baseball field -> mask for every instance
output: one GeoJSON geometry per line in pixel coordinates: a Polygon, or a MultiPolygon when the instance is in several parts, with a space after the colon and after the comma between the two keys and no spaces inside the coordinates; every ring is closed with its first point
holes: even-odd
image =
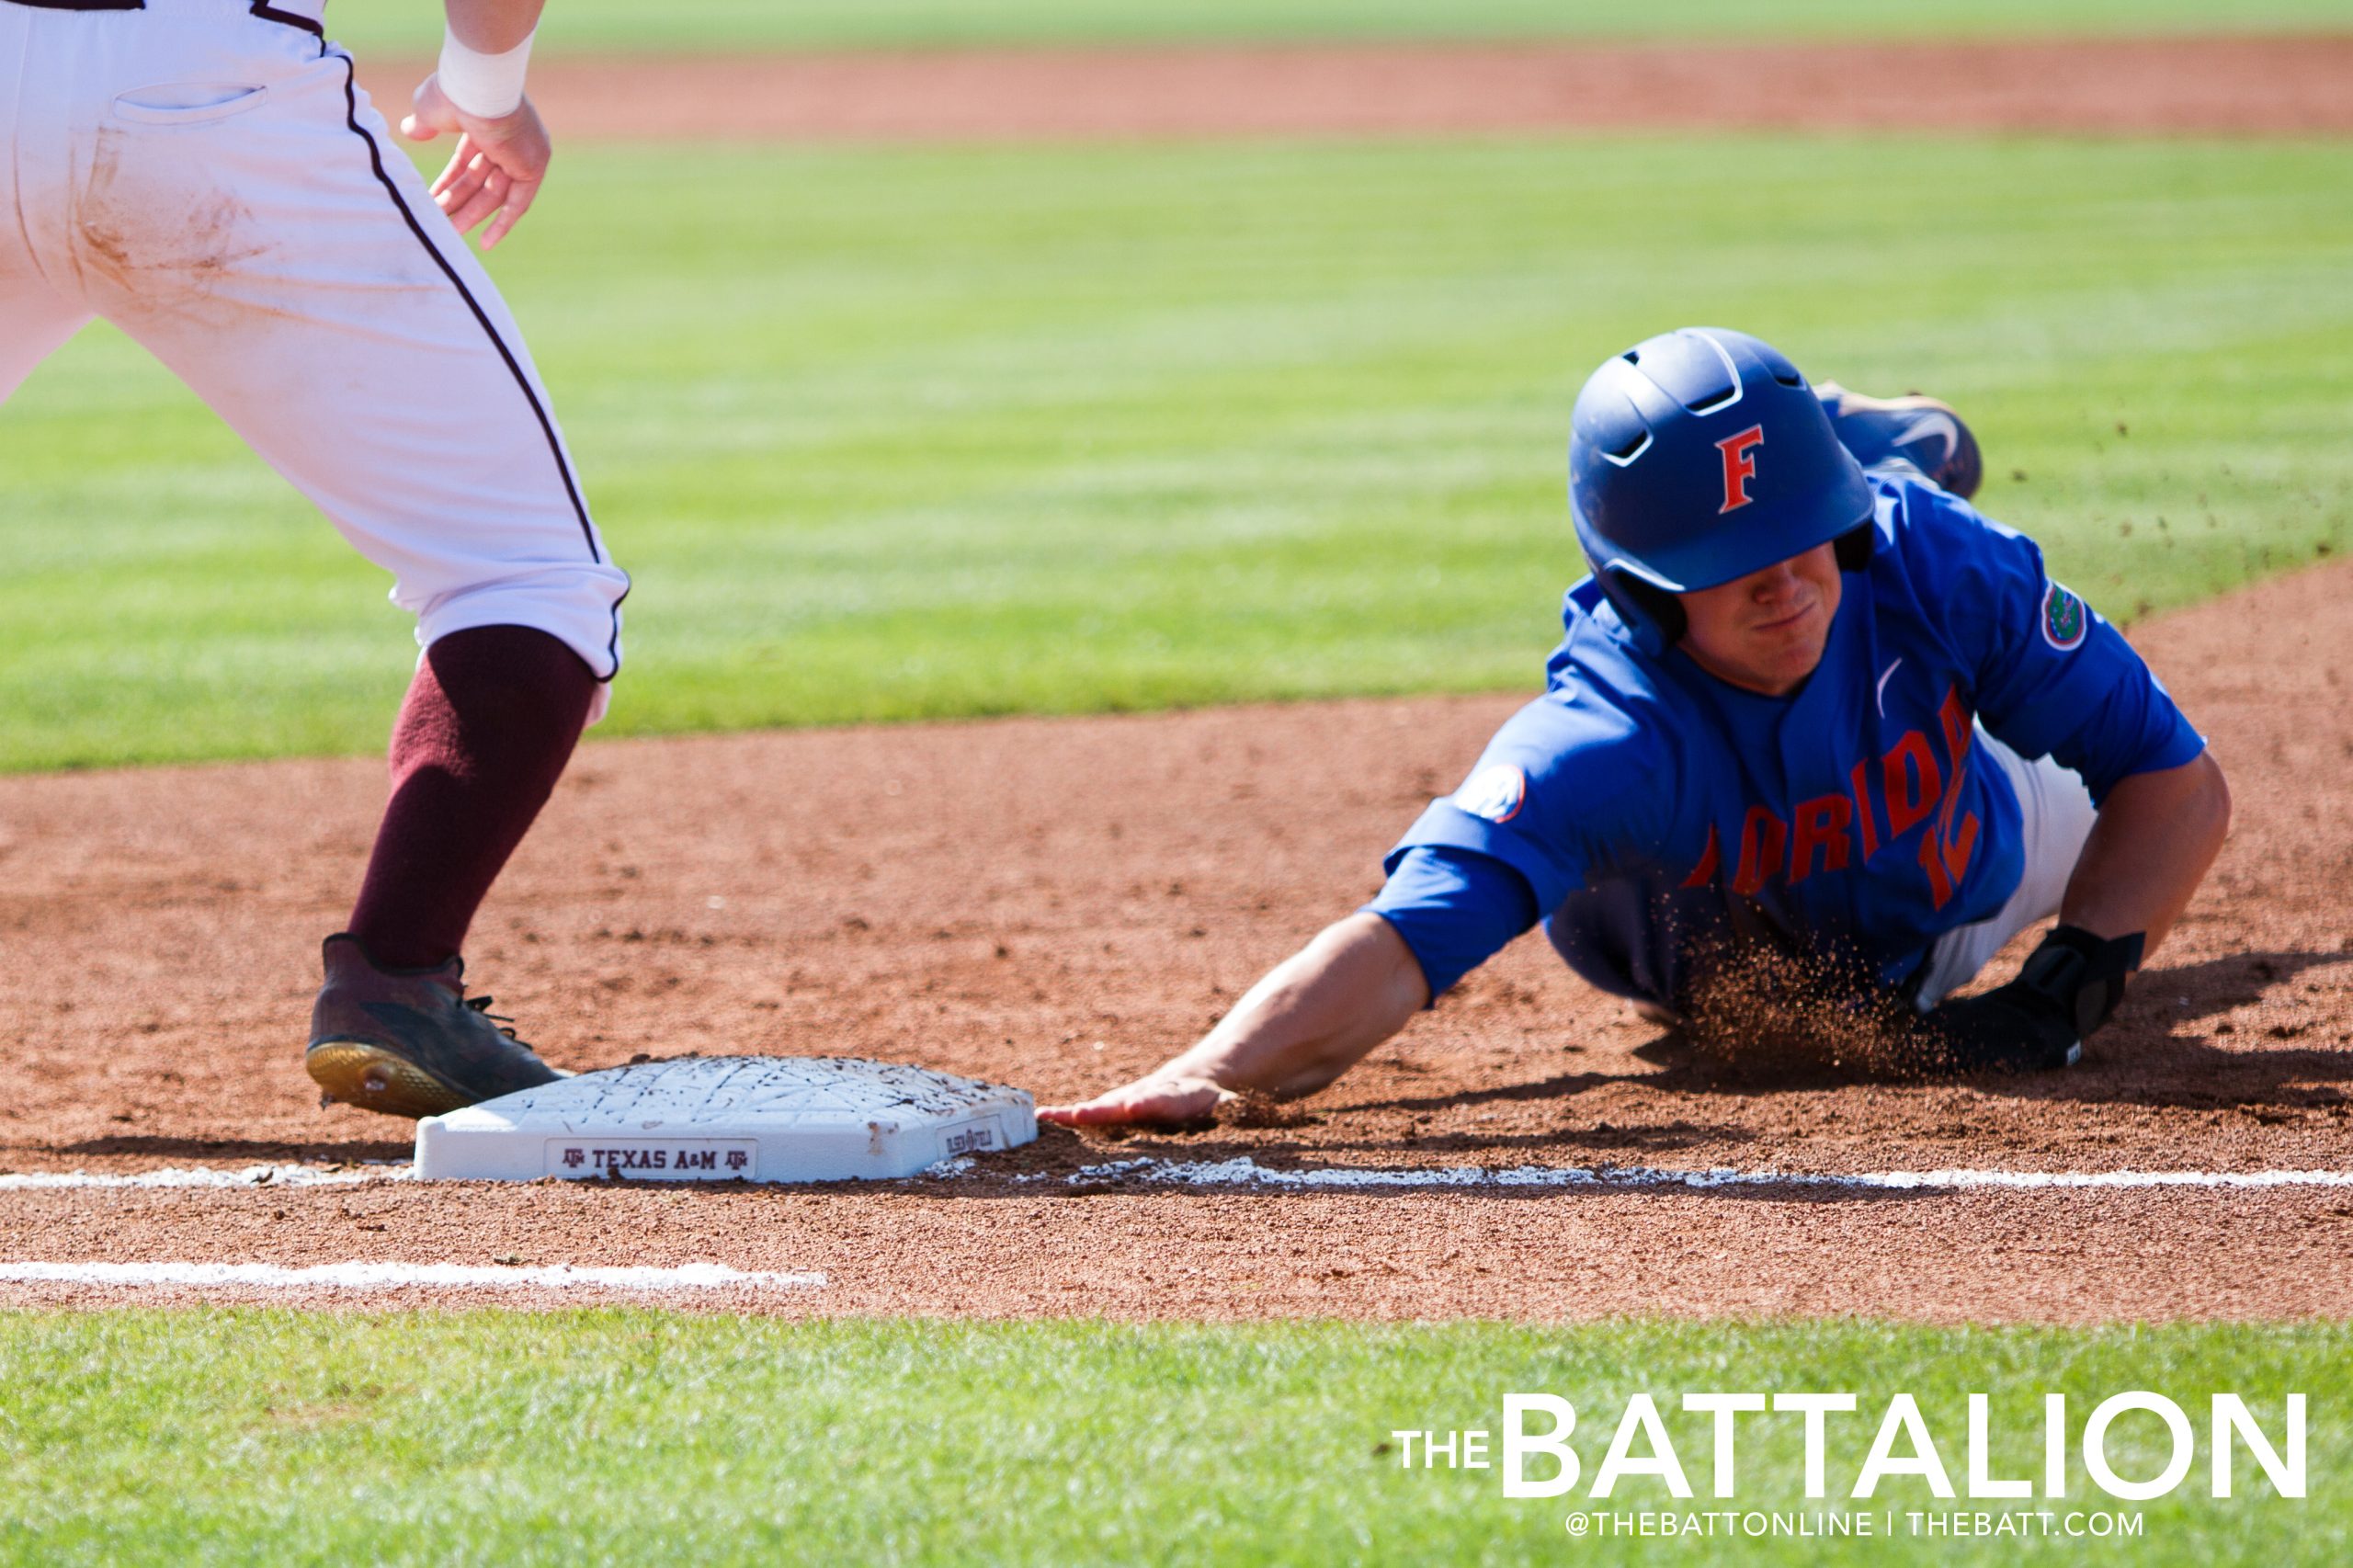
{"type": "MultiPolygon", "coordinates": [[[[1540,680],[1576,559],[1563,497],[1567,408],[1596,361],[1689,320],[1754,330],[1823,380],[1952,401],[1987,453],[1982,503],[2130,633],[2231,772],[2237,824],[2214,876],[2081,1068],[2060,1076],[1920,1085],[1766,1075],[1700,1056],[1519,943],[1326,1096],[1184,1133],[1078,1136],[858,1188],[410,1182],[406,1123],[318,1106],[297,1063],[320,937],[344,916],[382,796],[381,739],[414,656],[383,581],[181,387],[108,327],[85,331],[0,413],[0,1560],[1090,1562],[2344,1562],[2353,1551],[2353,12],[2342,3],[1697,4],[1638,17],[1582,4],[868,4],[553,0],[534,78],[561,148],[546,195],[491,266],[530,339],[608,541],[636,580],[615,702],[474,927],[469,971],[561,1067],[697,1051],[870,1054],[1077,1097],[1147,1068],[1201,1032],[1271,963],[1378,887],[1381,853],[1540,680]],[[2065,1396],[2068,1427],[2131,1390],[2187,1411],[2195,1463],[2155,1496],[2101,1485],[2072,1439],[2047,1490],[2044,1396],[2065,1396]],[[1552,1500],[1506,1496],[1495,1470],[1415,1465],[1413,1432],[1501,1429],[1506,1393],[1571,1400],[1583,1481],[1552,1500]],[[1849,1392],[1823,1496],[1793,1416],[1749,1416],[1729,1499],[1710,1416],[1681,1397],[1849,1392]],[[1647,1392],[1693,1485],[1687,1501],[1652,1470],[1592,1494],[1622,1409],[1647,1392]],[[1883,1410],[1912,1397],[1955,1485],[1904,1472],[1850,1496],[1883,1410]],[[2291,1489],[2207,1420],[2226,1394],[2303,1474],[2291,1489]],[[1724,1534],[1627,1524],[1719,1511],[1724,1534]]],[[[435,8],[408,0],[332,18],[389,110],[430,57],[435,8]]],[[[2169,1427],[2143,1408],[2106,1437],[2118,1476],[2168,1474],[2169,1427]]]]}

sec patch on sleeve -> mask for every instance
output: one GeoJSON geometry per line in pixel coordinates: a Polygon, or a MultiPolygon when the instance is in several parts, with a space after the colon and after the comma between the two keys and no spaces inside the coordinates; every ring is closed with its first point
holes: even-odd
{"type": "Polygon", "coordinates": [[[2042,600],[2040,624],[2042,637],[2053,649],[2063,653],[2071,651],[2081,645],[2088,632],[2089,613],[2081,599],[2055,581],[2049,581],[2042,600]]]}
{"type": "Polygon", "coordinates": [[[1453,804],[1467,813],[1500,825],[1510,821],[1520,812],[1526,799],[1526,779],[1523,768],[1512,764],[1495,764],[1473,774],[1452,796],[1453,804]]]}

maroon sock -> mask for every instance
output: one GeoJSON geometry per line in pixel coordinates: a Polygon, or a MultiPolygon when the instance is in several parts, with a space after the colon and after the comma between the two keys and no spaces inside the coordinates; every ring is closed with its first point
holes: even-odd
{"type": "Polygon", "coordinates": [[[597,683],[586,665],[563,643],[545,632],[510,625],[456,631],[435,642],[425,654],[395,725],[390,749],[392,793],[349,927],[376,963],[393,968],[432,967],[455,955],[487,890],[549,797],[584,728],[597,683]]]}

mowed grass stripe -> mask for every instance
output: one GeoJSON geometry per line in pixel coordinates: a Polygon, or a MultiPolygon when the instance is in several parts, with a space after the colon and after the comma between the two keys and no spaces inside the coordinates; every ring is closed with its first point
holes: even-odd
{"type": "MultiPolygon", "coordinates": [[[[1897,1477],[1859,1504],[1850,1494],[1891,1397],[1915,1395],[1955,1486],[1967,1485],[1967,1394],[1992,1395],[1991,1475],[2041,1477],[2041,1395],[2064,1393],[2075,1435],[2097,1402],[2132,1389],[2165,1393],[2191,1415],[2198,1459],[2178,1492],[2148,1504],[2114,1503],[2071,1460],[2064,1499],[1940,1505],[1992,1511],[2115,1509],[2141,1516],[2143,1537],[2103,1552],[2141,1564],[2341,1562],[2348,1543],[2347,1428],[2334,1394],[2353,1376],[2353,1335],[2341,1324],[1949,1330],[1849,1321],[1751,1324],[1614,1322],[1571,1328],[1321,1323],[1238,1326],[876,1321],[793,1323],[637,1310],[413,1314],[133,1309],[99,1313],[1,1313],[0,1560],[49,1562],[605,1561],[958,1563],[1512,1562],[1709,1561],[1703,1541],[1570,1542],[1563,1526],[1570,1508],[1938,1509],[1925,1482],[1897,1477]],[[1498,1471],[1403,1471],[1392,1433],[1400,1428],[1499,1428],[1503,1394],[1555,1393],[1575,1405],[1583,1483],[1559,1502],[1505,1499],[1498,1471]],[[1743,1418],[1733,1500],[1715,1501],[1709,1418],[1680,1410],[1685,1392],[1853,1392],[1859,1414],[1828,1418],[1824,1501],[1805,1497],[1802,1427],[1792,1415],[1743,1418]],[[2289,1392],[2310,1396],[2309,1497],[2281,1499],[2242,1450],[2231,1500],[2210,1496],[2209,1407],[2215,1392],[2240,1393],[2277,1446],[2289,1392]],[[1698,1497],[1681,1506],[1656,1479],[1626,1480],[1604,1501],[1587,1495],[1629,1395],[1653,1393],[1698,1497]]],[[[1742,1562],[2012,1564],[2022,1548],[2012,1539],[1742,1542],[1742,1562]]],[[[2164,1467],[2164,1427],[2145,1414],[2119,1421],[2107,1451],[2119,1474],[2144,1480],[2164,1467]]],[[[2025,1543],[2034,1557],[2077,1549],[2054,1540],[2025,1543]]]]}
{"type": "MultiPolygon", "coordinates": [[[[1895,6],[1869,0],[1681,0],[1671,6],[1635,7],[1597,0],[1452,0],[1443,7],[1414,0],[679,0],[656,7],[622,0],[555,0],[541,24],[547,50],[733,50],[748,47],[901,47],[1344,39],[1685,38],[1692,40],[1980,37],[2027,34],[2342,30],[2353,25],[2341,0],[2254,0],[2222,8],[2196,0],[1919,0],[1895,6]]],[[[383,47],[414,55],[428,51],[441,26],[438,0],[376,0],[331,17],[331,31],[354,47],[383,47]]]]}
{"type": "MultiPolygon", "coordinates": [[[[1988,510],[2043,538],[2059,570],[2106,608],[2129,617],[2353,545],[2353,175],[2335,146],[1786,137],[906,150],[577,149],[496,268],[528,328],[613,549],[638,579],[611,733],[1532,686],[1576,563],[1563,498],[1567,408],[1599,358],[1667,324],[1709,320],[1765,334],[1815,374],[1876,392],[1925,386],[1960,403],[1989,452],[1988,510]]],[[[408,668],[407,627],[369,569],[176,383],[103,327],[39,371],[2,416],[0,768],[374,750],[408,668]]]]}

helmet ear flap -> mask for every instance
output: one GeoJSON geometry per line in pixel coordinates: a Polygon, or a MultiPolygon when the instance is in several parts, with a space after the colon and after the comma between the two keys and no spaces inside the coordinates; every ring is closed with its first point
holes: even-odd
{"type": "Polygon", "coordinates": [[[1687,618],[1677,595],[1620,571],[1609,573],[1608,585],[1622,609],[1631,604],[1636,614],[1627,619],[1638,620],[1641,630],[1654,636],[1661,651],[1681,640],[1688,626],[1687,618]]]}
{"type": "Polygon", "coordinates": [[[1877,539],[1877,529],[1874,523],[1867,522],[1836,538],[1834,546],[1836,563],[1842,572],[1859,572],[1866,569],[1873,554],[1877,539]]]}

